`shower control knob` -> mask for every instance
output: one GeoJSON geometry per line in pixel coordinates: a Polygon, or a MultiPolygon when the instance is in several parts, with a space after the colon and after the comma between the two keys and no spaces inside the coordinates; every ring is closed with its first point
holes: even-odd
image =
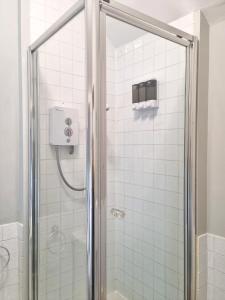
{"type": "Polygon", "coordinates": [[[71,126],[72,122],[72,119],[70,118],[66,118],[65,120],[65,124],[69,126],[71,126]]]}
{"type": "Polygon", "coordinates": [[[70,137],[73,135],[73,131],[72,128],[68,127],[67,126],[64,130],[64,132],[65,136],[70,137]]]}

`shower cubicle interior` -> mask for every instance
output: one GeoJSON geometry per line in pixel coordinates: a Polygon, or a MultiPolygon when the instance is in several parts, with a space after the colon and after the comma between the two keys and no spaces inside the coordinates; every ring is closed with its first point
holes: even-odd
{"type": "Polygon", "coordinates": [[[192,182],[194,178],[193,165],[194,130],[194,101],[195,41],[193,37],[146,16],[138,13],[114,2],[101,2],[101,10],[91,8],[91,1],[79,1],[30,47],[31,87],[31,109],[30,178],[31,182],[30,229],[31,235],[30,248],[30,293],[31,299],[49,300],[100,299],[114,300],[191,299],[194,279],[193,273],[194,260],[190,253],[194,249],[193,222],[190,217],[194,201],[192,182]],[[156,80],[154,97],[148,98],[146,87],[141,92],[141,87],[156,80]],[[64,114],[53,122],[52,110],[64,114]],[[137,84],[139,93],[135,96],[134,89],[137,84]],[[82,189],[76,192],[70,186],[82,189]],[[53,133],[55,125],[59,129],[53,133]],[[55,143],[53,137],[59,138],[55,143]]]}

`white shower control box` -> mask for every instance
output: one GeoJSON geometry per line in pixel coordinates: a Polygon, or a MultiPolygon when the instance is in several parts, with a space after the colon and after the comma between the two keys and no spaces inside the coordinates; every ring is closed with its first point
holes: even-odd
{"type": "Polygon", "coordinates": [[[61,146],[73,146],[78,144],[78,132],[79,134],[78,126],[78,111],[75,109],[65,107],[61,107],[57,106],[52,108],[49,111],[49,139],[50,145],[61,146]]]}

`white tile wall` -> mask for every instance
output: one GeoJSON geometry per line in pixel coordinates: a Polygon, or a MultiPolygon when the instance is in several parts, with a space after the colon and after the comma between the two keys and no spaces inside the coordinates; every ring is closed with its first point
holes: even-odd
{"type": "Polygon", "coordinates": [[[225,238],[223,237],[218,236],[210,234],[208,234],[207,238],[207,242],[208,264],[208,300],[221,300],[225,299],[225,238]]]}
{"type": "Polygon", "coordinates": [[[4,268],[5,264],[7,261],[8,257],[7,253],[4,249],[0,248],[0,300],[22,300],[20,292],[20,287],[22,278],[21,277],[21,263],[23,258],[23,254],[21,251],[21,247],[23,240],[23,225],[18,223],[14,222],[16,223],[12,223],[0,225],[0,246],[4,246],[9,250],[10,254],[10,260],[8,266],[4,268]]]}
{"type": "Polygon", "coordinates": [[[107,101],[111,110],[107,113],[108,129],[108,288],[110,292],[116,290],[129,299],[182,299],[183,287],[183,163],[184,115],[184,97],[185,53],[184,48],[149,34],[144,34],[141,38],[123,46],[113,49],[107,42],[107,101]],[[160,108],[156,111],[134,112],[132,108],[131,90],[132,84],[156,77],[159,84],[159,96],[160,108]],[[110,211],[113,206],[126,212],[125,219],[116,220],[111,216],[110,211]]]}
{"type": "Polygon", "coordinates": [[[198,255],[199,259],[199,280],[198,291],[198,300],[205,300],[203,299],[212,300],[221,300],[225,299],[225,238],[223,237],[207,233],[198,237],[199,251],[198,255]]]}
{"type": "Polygon", "coordinates": [[[207,288],[208,268],[208,262],[207,243],[207,235],[205,234],[200,236],[199,236],[197,240],[197,266],[197,298],[198,300],[202,300],[207,299],[207,288]]]}

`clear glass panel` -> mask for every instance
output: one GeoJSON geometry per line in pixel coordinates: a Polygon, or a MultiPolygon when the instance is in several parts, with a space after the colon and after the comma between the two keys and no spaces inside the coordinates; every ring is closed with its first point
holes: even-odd
{"type": "Polygon", "coordinates": [[[84,13],[82,12],[42,46],[38,51],[38,60],[39,94],[38,102],[39,108],[39,128],[40,141],[39,145],[40,157],[40,197],[39,204],[40,208],[39,229],[39,299],[70,300],[83,300],[87,298],[86,277],[87,264],[86,259],[86,209],[85,192],[73,191],[62,180],[56,158],[56,145],[58,145],[59,158],[62,172],[66,179],[72,186],[85,187],[86,120],[85,115],[86,104],[85,95],[85,30],[84,13]],[[75,144],[74,148],[68,145],[75,144]]]}
{"type": "MultiPolygon", "coordinates": [[[[186,49],[182,46],[114,19],[107,17],[107,159],[107,296],[109,300],[116,299],[140,300],[163,299],[184,299],[184,127],[185,105],[185,77],[186,49]],[[132,85],[148,81],[153,79],[157,80],[157,95],[158,102],[150,95],[151,100],[132,105],[132,85]]],[[[147,84],[138,85],[138,101],[149,99],[143,95],[147,90],[147,84]]]]}

